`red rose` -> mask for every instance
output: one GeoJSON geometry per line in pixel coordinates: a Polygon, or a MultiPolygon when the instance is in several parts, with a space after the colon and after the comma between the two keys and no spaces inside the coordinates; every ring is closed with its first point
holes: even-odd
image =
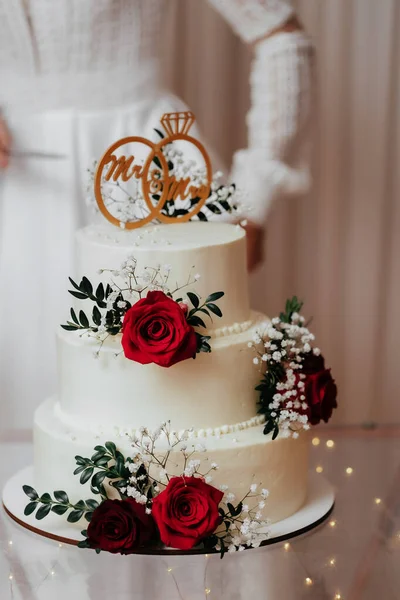
{"type": "Polygon", "coordinates": [[[312,425],[316,425],[322,420],[327,423],[331,416],[334,408],[337,408],[337,388],[329,369],[325,369],[314,373],[308,374],[305,380],[305,393],[307,402],[309,407],[308,414],[309,420],[312,425]]]}
{"type": "Polygon", "coordinates": [[[223,492],[205,483],[200,477],[175,477],[170,480],[166,489],[153,499],[152,513],[158,528],[162,542],[167,546],[184,550],[190,549],[206,537],[214,532],[220,522],[220,516],[218,512],[218,506],[223,497],[223,492]]]}
{"type": "Polygon", "coordinates": [[[156,529],[151,515],[146,514],[144,505],[138,503],[132,498],[128,498],[124,500],[105,500],[93,513],[92,518],[88,526],[87,533],[88,542],[92,548],[98,548],[112,553],[129,554],[138,548],[154,540],[156,529]]]}
{"type": "Polygon", "coordinates": [[[312,352],[307,352],[309,353],[302,354],[302,368],[301,372],[306,375],[313,374],[317,372],[325,370],[325,363],[324,359],[322,355],[316,355],[312,352]]]}
{"type": "Polygon", "coordinates": [[[169,367],[181,361],[195,356],[197,348],[197,339],[194,329],[187,323],[185,313],[176,301],[170,298],[160,291],[150,291],[146,298],[142,298],[127,311],[124,318],[122,330],[122,344],[125,356],[129,359],[144,364],[154,363],[165,367],[169,367]]]}

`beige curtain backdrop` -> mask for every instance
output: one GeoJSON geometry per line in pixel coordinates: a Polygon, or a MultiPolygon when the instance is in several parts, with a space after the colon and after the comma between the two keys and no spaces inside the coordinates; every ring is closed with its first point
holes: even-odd
{"type": "MultiPolygon", "coordinates": [[[[317,46],[319,69],[319,111],[315,155],[315,188],[310,196],[302,200],[278,203],[269,219],[265,266],[252,278],[253,305],[272,315],[281,309],[286,297],[295,293],[305,300],[305,312],[314,316],[312,327],[338,382],[340,393],[340,409],[336,416],[336,423],[400,423],[399,367],[400,349],[400,172],[398,168],[400,157],[400,0],[298,0],[296,4],[300,15],[317,46]]],[[[204,0],[170,0],[170,13],[166,28],[167,35],[166,78],[172,87],[193,109],[208,141],[229,165],[233,151],[246,143],[245,115],[249,104],[248,76],[252,54],[204,0]]]]}

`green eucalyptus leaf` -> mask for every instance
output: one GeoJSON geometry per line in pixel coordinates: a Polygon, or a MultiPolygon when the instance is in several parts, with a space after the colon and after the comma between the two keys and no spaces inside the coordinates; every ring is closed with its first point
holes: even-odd
{"type": "Polygon", "coordinates": [[[99,283],[98,287],[97,287],[95,295],[97,300],[98,301],[102,302],[104,300],[105,292],[104,288],[103,283],[99,283]]]}
{"type": "Polygon", "coordinates": [[[51,504],[45,504],[38,509],[35,516],[37,520],[40,520],[44,518],[48,515],[51,510],[51,504]]]}
{"type": "Polygon", "coordinates": [[[95,305],[93,308],[92,316],[93,322],[96,324],[94,325],[100,326],[101,324],[101,314],[97,306],[95,305]]]}
{"type": "Polygon", "coordinates": [[[56,500],[57,501],[62,503],[67,504],[69,503],[69,499],[67,494],[65,491],[57,490],[58,491],[54,491],[54,497],[56,500]]]}
{"type": "Polygon", "coordinates": [[[82,456],[76,455],[75,458],[76,464],[81,465],[86,465],[88,460],[88,459],[83,458],[82,456]]]}
{"type": "Polygon", "coordinates": [[[44,493],[39,499],[40,502],[43,503],[51,503],[52,501],[51,497],[49,493],[44,493]]]}
{"type": "Polygon", "coordinates": [[[82,510],[74,510],[70,512],[67,518],[67,521],[71,523],[75,523],[79,521],[82,517],[84,513],[84,511],[82,510]]]}
{"type": "Polygon", "coordinates": [[[85,484],[92,476],[93,475],[94,467],[88,467],[90,468],[86,468],[85,471],[83,471],[80,477],[80,482],[81,484],[85,484]]]}
{"type": "Polygon", "coordinates": [[[206,328],[206,326],[204,322],[199,316],[195,315],[192,315],[189,320],[188,318],[188,323],[194,327],[198,327],[200,326],[206,328]]]}
{"type": "Polygon", "coordinates": [[[56,504],[51,507],[52,512],[53,512],[56,514],[61,516],[67,512],[69,508],[70,507],[58,504],[56,504]]]}
{"type": "Polygon", "coordinates": [[[79,291],[80,289],[79,285],[70,277],[68,277],[69,280],[72,285],[75,289],[79,291]]]}
{"type": "Polygon", "coordinates": [[[72,319],[75,324],[79,325],[79,322],[74,309],[72,306],[70,310],[71,317],[72,319]]]}
{"type": "Polygon", "coordinates": [[[159,129],[155,128],[154,127],[154,131],[163,139],[165,137],[164,135],[159,129]]]}
{"type": "Polygon", "coordinates": [[[91,510],[95,510],[97,507],[98,509],[99,503],[94,499],[87,499],[86,502],[87,508],[88,506],[91,510]]]}
{"type": "Polygon", "coordinates": [[[80,474],[84,469],[85,471],[86,466],[85,465],[81,465],[79,466],[74,470],[73,474],[76,475],[80,474]]]}
{"type": "Polygon", "coordinates": [[[35,489],[28,485],[24,485],[23,488],[24,493],[32,500],[36,500],[40,497],[39,496],[35,489]]]}
{"type": "Polygon", "coordinates": [[[62,324],[61,326],[64,330],[69,331],[75,331],[79,329],[79,326],[73,325],[66,324],[68,325],[66,325],[62,324]]]}
{"type": "Polygon", "coordinates": [[[156,156],[154,156],[153,161],[157,166],[160,169],[162,169],[162,166],[160,161],[158,157],[156,156]]]}
{"type": "Polygon", "coordinates": [[[227,503],[227,507],[231,515],[234,516],[235,509],[233,505],[231,503],[227,503]]]}
{"type": "Polygon", "coordinates": [[[86,512],[84,516],[86,520],[86,521],[90,522],[92,518],[93,514],[93,511],[89,511],[91,512],[86,512]]]}
{"type": "Polygon", "coordinates": [[[89,328],[89,322],[87,317],[83,310],[80,310],[79,315],[79,320],[83,328],[89,328]]]}
{"type": "Polygon", "coordinates": [[[279,427],[277,424],[274,429],[273,436],[272,435],[272,440],[275,440],[277,437],[279,433],[279,427]]]}
{"type": "Polygon", "coordinates": [[[81,291],[86,293],[89,296],[91,296],[93,292],[93,287],[91,283],[88,279],[88,278],[84,276],[82,279],[79,287],[81,291]]]}
{"type": "Polygon", "coordinates": [[[218,317],[222,317],[222,312],[221,310],[216,304],[212,303],[207,303],[207,308],[218,317]]]}
{"type": "Polygon", "coordinates": [[[224,296],[224,292],[214,292],[208,296],[206,300],[206,304],[214,302],[218,300],[224,296]]]}
{"type": "Polygon", "coordinates": [[[80,292],[75,291],[71,290],[68,290],[70,294],[76,298],[83,300],[87,299],[88,297],[87,295],[80,292]]]}
{"type": "Polygon", "coordinates": [[[187,295],[192,304],[196,310],[199,306],[200,302],[200,300],[196,293],[191,292],[187,292],[187,295]]]}
{"type": "Polygon", "coordinates": [[[91,483],[92,487],[99,488],[99,487],[103,482],[106,476],[106,472],[104,471],[99,471],[101,472],[97,472],[93,477],[91,483]]]}
{"type": "Polygon", "coordinates": [[[218,214],[218,215],[222,214],[222,212],[220,208],[215,204],[211,203],[209,203],[205,206],[214,214],[218,214]]]}
{"type": "Polygon", "coordinates": [[[36,509],[38,507],[38,503],[35,501],[28,503],[25,507],[24,511],[24,515],[27,516],[31,515],[36,509]]]}
{"type": "Polygon", "coordinates": [[[105,444],[106,449],[107,449],[112,456],[115,456],[117,451],[115,443],[111,441],[107,441],[105,444]]]}

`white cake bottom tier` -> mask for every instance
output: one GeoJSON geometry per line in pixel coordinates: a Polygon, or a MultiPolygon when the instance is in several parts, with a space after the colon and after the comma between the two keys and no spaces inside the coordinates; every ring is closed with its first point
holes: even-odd
{"type": "MultiPolygon", "coordinates": [[[[226,485],[239,501],[248,491],[252,483],[256,483],[262,488],[268,489],[270,493],[264,513],[265,517],[274,522],[284,519],[299,510],[306,498],[307,490],[309,447],[308,435],[304,433],[297,438],[278,438],[272,442],[271,436],[263,435],[262,426],[255,426],[245,430],[205,439],[206,453],[195,454],[192,458],[198,458],[202,461],[216,462],[220,468],[214,474],[212,484],[216,486],[226,485]]],[[[89,431],[74,430],[61,422],[54,411],[54,400],[48,400],[42,404],[36,412],[34,428],[34,485],[40,494],[60,489],[66,491],[73,501],[91,497],[90,484],[80,485],[78,476],[72,475],[76,465],[74,458],[76,454],[89,458],[93,453],[94,446],[109,441],[89,431]]],[[[125,455],[129,455],[130,443],[125,435],[112,440],[125,455]]],[[[170,464],[177,464],[181,457],[181,453],[177,452],[170,464]]],[[[189,439],[188,446],[193,442],[189,439]]],[[[194,445],[199,440],[193,440],[194,445]]]]}
{"type": "Polygon", "coordinates": [[[253,364],[254,350],[248,346],[256,332],[263,328],[269,320],[263,314],[252,312],[251,325],[247,330],[215,337],[210,340],[212,352],[198,354],[195,359],[187,359],[169,368],[164,368],[154,364],[143,365],[127,359],[122,352],[121,336],[110,336],[104,344],[97,358],[93,356],[99,350],[99,342],[92,337],[59,329],[57,337],[59,376],[59,402],[63,420],[70,419],[84,428],[91,429],[96,424],[105,424],[129,428],[145,425],[152,428],[158,427],[161,422],[170,420],[176,430],[192,427],[196,429],[207,429],[246,422],[256,415],[258,394],[255,389],[262,377],[259,366],[253,364]]]}

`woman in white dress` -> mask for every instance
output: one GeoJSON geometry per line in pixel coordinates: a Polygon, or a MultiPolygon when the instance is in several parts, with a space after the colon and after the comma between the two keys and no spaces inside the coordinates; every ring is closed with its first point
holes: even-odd
{"type": "MultiPolygon", "coordinates": [[[[73,234],[87,220],[85,200],[87,166],[117,139],[129,134],[152,136],[152,129],[163,113],[186,108],[180,100],[160,87],[158,42],[168,0],[0,0],[0,266],[0,427],[31,427],[33,408],[56,389],[54,327],[65,318],[67,276],[73,272],[73,234]],[[29,151],[46,153],[41,157],[29,157],[29,151]]],[[[311,99],[312,45],[297,23],[290,0],[209,0],[246,42],[255,44],[251,80],[252,107],[248,117],[248,148],[235,153],[231,178],[250,194],[254,207],[249,224],[249,265],[252,269],[261,260],[263,231],[268,209],[275,197],[282,194],[303,192],[308,186],[308,127],[311,99]]]]}

